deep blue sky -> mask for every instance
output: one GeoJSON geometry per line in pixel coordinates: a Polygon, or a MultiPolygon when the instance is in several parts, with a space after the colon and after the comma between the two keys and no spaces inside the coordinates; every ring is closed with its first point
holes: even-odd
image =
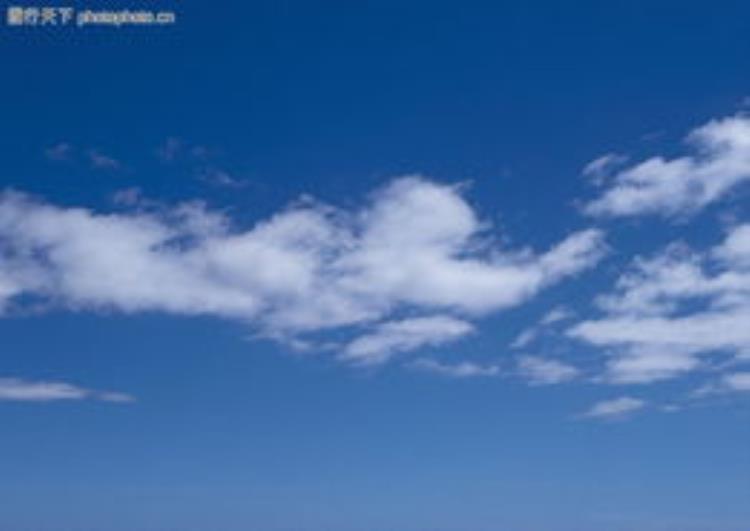
{"type": "MultiPolygon", "coordinates": [[[[347,210],[360,208],[369,193],[401,175],[418,173],[438,183],[469,182],[465,199],[507,244],[542,252],[572,233],[596,225],[606,231],[610,253],[598,266],[510,308],[482,316],[472,337],[440,348],[442,359],[500,363],[501,378],[448,378],[393,363],[367,370],[340,363],[324,348],[300,355],[283,343],[253,337],[258,330],[241,320],[173,315],[168,312],[73,309],[56,302],[0,314],[0,378],[61,382],[133,395],[132,404],[92,400],[0,401],[0,529],[21,531],[384,530],[423,531],[744,531],[750,528],[750,425],[746,400],[721,395],[679,412],[649,411],[615,422],[578,418],[592,403],[625,395],[672,402],[703,381],[696,375],[654,386],[570,382],[557,386],[532,385],[512,375],[512,339],[555,306],[585,314],[636,254],[649,255],[678,239],[704,250],[721,243],[729,215],[745,221],[747,193],[708,207],[687,221],[629,219],[593,222],[576,205],[598,194],[580,174],[586,163],[608,152],[626,153],[634,162],[656,154],[669,158],[684,153],[683,135],[701,124],[739,112],[750,91],[750,6],[742,2],[264,2],[180,2],[137,4],[74,3],[80,7],[175,9],[179,22],[166,28],[1,28],[3,118],[0,124],[0,188],[19,190],[60,207],[83,206],[99,212],[120,211],[111,194],[137,187],[143,196],[168,204],[200,198],[244,228],[277,212],[304,193],[347,210]],[[169,138],[179,139],[179,152],[169,161],[157,155],[169,138]],[[92,168],[91,151],[118,161],[116,168],[92,168]],[[63,143],[70,146],[62,158],[44,153],[63,143]]],[[[582,344],[564,352],[549,338],[536,347],[584,364],[601,354],[582,344]]]]}

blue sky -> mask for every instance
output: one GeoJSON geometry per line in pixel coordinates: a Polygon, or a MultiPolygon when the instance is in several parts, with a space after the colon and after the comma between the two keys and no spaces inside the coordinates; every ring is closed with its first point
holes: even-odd
{"type": "MultiPolygon", "coordinates": [[[[281,530],[746,531],[750,523],[750,332],[750,73],[750,8],[740,2],[475,3],[385,2],[367,6],[349,2],[160,3],[155,9],[175,9],[177,24],[158,28],[2,28],[0,50],[7,59],[0,94],[5,102],[0,141],[0,529],[47,531],[281,530]]],[[[78,9],[141,6],[73,3],[78,9]]]]}

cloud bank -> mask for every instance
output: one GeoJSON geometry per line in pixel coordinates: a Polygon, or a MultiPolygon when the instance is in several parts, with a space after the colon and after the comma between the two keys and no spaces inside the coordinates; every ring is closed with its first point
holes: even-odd
{"type": "MultiPolygon", "coordinates": [[[[51,204],[11,190],[0,194],[0,316],[37,305],[80,311],[159,312],[180,315],[205,315],[242,322],[257,334],[296,347],[335,351],[336,359],[358,366],[376,366],[413,352],[444,346],[478,332],[481,318],[530,301],[546,288],[595,266],[607,252],[602,229],[592,228],[567,235],[549,249],[509,248],[464,196],[465,187],[441,184],[416,175],[396,179],[372,193],[358,208],[340,208],[305,197],[252,226],[239,226],[230,216],[196,201],[169,206],[145,198],[137,187],[122,190],[114,197],[118,210],[108,213],[51,204]]],[[[646,255],[634,257],[613,288],[595,299],[596,312],[568,324],[584,312],[563,306],[552,307],[534,324],[523,329],[509,347],[519,352],[513,374],[536,386],[574,381],[623,385],[654,383],[700,373],[713,378],[692,396],[750,391],[750,379],[743,367],[750,359],[750,223],[738,224],[728,229],[723,241],[700,252],[679,241],[646,255]],[[596,359],[587,361],[586,371],[540,351],[563,330],[567,337],[594,348],[596,359]]],[[[705,123],[687,135],[688,154],[673,159],[658,155],[637,164],[614,152],[588,163],[583,172],[601,193],[583,206],[583,212],[603,226],[609,218],[655,215],[686,220],[750,180],[750,117],[741,114],[705,123]]],[[[499,363],[461,360],[446,362],[421,355],[406,364],[413,369],[455,378],[501,375],[499,363]]],[[[106,398],[67,384],[4,379],[0,397],[106,398]]],[[[588,418],[617,418],[645,407],[645,401],[626,396],[596,404],[581,416],[588,418]]],[[[184,148],[172,138],[159,153],[164,162],[172,161],[184,148]]],[[[46,152],[55,161],[69,158],[71,147],[62,143],[46,152]]],[[[113,167],[112,161],[101,156],[97,167],[113,167]]]]}
{"type": "Polygon", "coordinates": [[[569,329],[568,335],[599,347],[610,349],[603,379],[616,383],[646,383],[678,377],[700,369],[719,368],[727,362],[740,362],[750,357],[750,230],[750,224],[742,224],[731,229],[722,243],[703,253],[694,251],[683,244],[676,243],[648,258],[636,257],[628,271],[619,278],[613,292],[599,297],[597,302],[604,314],[601,318],[585,320],[569,329]]]}
{"type": "Polygon", "coordinates": [[[369,363],[383,362],[393,354],[464,337],[472,329],[471,320],[525,302],[546,287],[595,265],[605,252],[602,231],[591,229],[573,233],[545,252],[503,248],[462,195],[460,187],[439,184],[420,177],[404,177],[376,191],[360,209],[344,210],[306,198],[247,229],[238,228],[224,213],[211,210],[201,203],[186,203],[167,208],[141,208],[132,204],[126,212],[104,213],[46,203],[14,191],[0,195],[0,313],[38,302],[75,310],[134,312],[154,311],[186,315],[207,315],[239,320],[274,338],[344,328],[361,335],[343,347],[342,358],[369,363]]]}

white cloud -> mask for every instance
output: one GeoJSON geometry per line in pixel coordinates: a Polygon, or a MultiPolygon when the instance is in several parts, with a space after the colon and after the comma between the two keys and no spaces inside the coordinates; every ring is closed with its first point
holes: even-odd
{"type": "Polygon", "coordinates": [[[722,244],[705,253],[696,253],[681,245],[671,245],[651,259],[636,258],[631,270],[620,278],[613,293],[599,298],[598,303],[606,314],[601,318],[584,321],[569,329],[568,334],[593,345],[611,348],[611,355],[606,365],[604,379],[617,383],[644,383],[672,378],[700,369],[714,356],[729,355],[740,358],[750,350],[750,263],[747,258],[750,253],[750,240],[747,236],[750,225],[742,225],[732,229],[722,244]]]}
{"type": "Polygon", "coordinates": [[[538,327],[531,327],[525,329],[520,332],[510,344],[510,348],[515,349],[521,349],[526,347],[529,345],[538,337],[539,329],[538,327]]]}
{"type": "Polygon", "coordinates": [[[614,399],[598,402],[581,415],[586,418],[611,419],[616,419],[625,417],[645,407],[646,402],[640,399],[626,396],[614,399]]]}
{"type": "Polygon", "coordinates": [[[722,379],[723,386],[732,391],[740,391],[745,392],[750,391],[750,372],[737,372],[724,375],[722,379]]]}
{"type": "Polygon", "coordinates": [[[119,403],[129,403],[137,401],[132,395],[126,393],[110,391],[96,391],[92,393],[93,398],[101,401],[119,403]]]}
{"type": "Polygon", "coordinates": [[[606,248],[603,241],[603,232],[597,229],[591,229],[574,233],[545,254],[538,257],[544,278],[543,283],[548,283],[556,281],[566,276],[573,275],[590,267],[601,259],[606,252],[606,248]]]}
{"type": "Polygon", "coordinates": [[[97,391],[79,387],[68,383],[47,381],[31,381],[15,378],[0,378],[0,401],[16,401],[41,402],[63,400],[75,400],[92,399],[113,402],[130,402],[134,400],[132,396],[123,393],[97,391]]]}
{"type": "Polygon", "coordinates": [[[750,224],[745,224],[737,227],[730,233],[722,245],[714,250],[714,256],[723,263],[728,265],[733,268],[738,269],[750,270],[750,224]]]}
{"type": "Polygon", "coordinates": [[[612,177],[612,185],[602,196],[586,205],[584,211],[588,214],[596,216],[629,216],[647,214],[670,216],[690,214],[721,198],[737,185],[750,180],[750,117],[739,115],[718,120],[713,120],[691,132],[687,139],[693,150],[693,154],[671,160],[655,157],[620,171],[612,177]]]}
{"type": "Polygon", "coordinates": [[[342,359],[359,364],[370,365],[382,363],[386,361],[396,353],[415,350],[424,346],[437,346],[458,339],[471,333],[474,329],[470,323],[447,316],[431,316],[388,322],[378,325],[373,332],[360,336],[348,344],[341,355],[342,359]]]}
{"type": "Polygon", "coordinates": [[[204,168],[198,172],[198,178],[206,183],[220,187],[239,189],[245,187],[248,183],[244,180],[235,177],[226,171],[215,167],[207,167],[209,168],[204,168]]]}
{"type": "Polygon", "coordinates": [[[575,367],[557,360],[533,356],[521,356],[518,361],[518,368],[521,375],[527,379],[534,385],[547,385],[561,383],[575,379],[579,374],[579,370],[575,367]]]}
{"type": "Polygon", "coordinates": [[[732,393],[739,393],[750,392],[750,372],[744,371],[742,372],[731,372],[723,375],[719,378],[698,388],[693,394],[694,397],[700,397],[710,395],[732,393]]]}
{"type": "Polygon", "coordinates": [[[697,369],[701,366],[701,362],[692,349],[682,349],[678,346],[671,345],[655,347],[638,345],[623,349],[612,355],[606,363],[605,368],[604,380],[616,384],[629,384],[648,383],[675,378],[697,369]]]}
{"type": "Polygon", "coordinates": [[[573,312],[567,308],[563,307],[556,307],[551,310],[542,317],[539,322],[540,325],[547,326],[569,319],[573,317],[573,312]]]}
{"type": "Polygon", "coordinates": [[[557,323],[570,319],[574,315],[572,311],[564,307],[559,306],[554,308],[541,317],[536,324],[525,329],[520,332],[511,343],[509,347],[516,350],[527,347],[535,341],[545,332],[551,327],[557,323]]]}
{"type": "Polygon", "coordinates": [[[616,168],[620,166],[626,162],[627,157],[614,153],[609,153],[595,159],[587,164],[582,171],[583,175],[589,178],[595,185],[601,185],[609,178],[616,168]]]}
{"type": "Polygon", "coordinates": [[[466,361],[454,363],[445,363],[426,358],[420,358],[411,363],[409,366],[415,369],[452,378],[490,377],[500,374],[500,367],[495,364],[490,364],[484,365],[466,361]]]}
{"type": "Polygon", "coordinates": [[[373,194],[368,204],[357,211],[345,211],[305,199],[246,230],[239,230],[229,218],[197,201],[170,208],[139,200],[134,211],[104,214],[81,208],[65,208],[43,203],[13,191],[0,195],[0,310],[39,300],[75,310],[102,310],[128,312],[157,311],[189,315],[211,315],[248,322],[263,334],[278,337],[349,326],[370,327],[385,320],[395,320],[407,310],[411,315],[451,314],[458,319],[470,319],[522,303],[547,286],[594,265],[605,252],[602,233],[594,229],[574,233],[544,253],[537,254],[528,249],[511,250],[498,247],[457,187],[438,184],[418,177],[400,178],[373,194]]]}

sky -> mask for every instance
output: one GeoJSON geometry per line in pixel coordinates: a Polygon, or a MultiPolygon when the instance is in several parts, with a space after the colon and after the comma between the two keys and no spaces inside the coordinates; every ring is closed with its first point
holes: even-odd
{"type": "MultiPolygon", "coordinates": [[[[240,2],[69,3],[77,10],[150,9],[175,11],[174,25],[134,27],[2,27],[0,154],[0,530],[29,531],[469,531],[746,531],[750,524],[750,6],[742,2],[240,2]]],[[[46,7],[21,0],[12,6],[46,7]]]]}

